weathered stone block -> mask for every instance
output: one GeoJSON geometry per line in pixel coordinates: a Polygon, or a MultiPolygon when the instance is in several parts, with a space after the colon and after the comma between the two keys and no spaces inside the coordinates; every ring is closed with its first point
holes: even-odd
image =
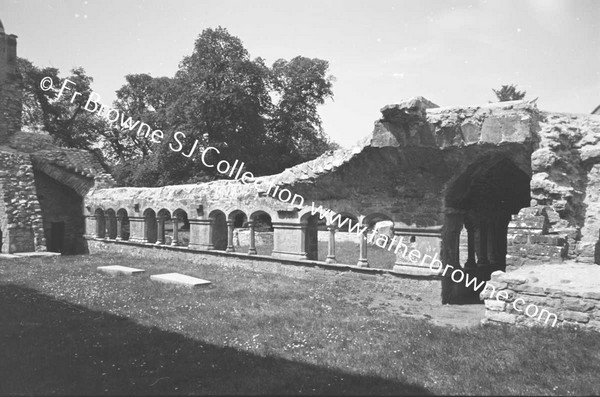
{"type": "Polygon", "coordinates": [[[530,285],[526,283],[522,283],[524,284],[509,285],[511,286],[509,287],[515,291],[522,292],[523,294],[540,296],[546,296],[546,294],[544,288],[537,286],[530,285]]]}
{"type": "Polygon", "coordinates": [[[583,312],[589,311],[595,308],[595,304],[581,299],[571,298],[568,297],[563,299],[562,308],[569,310],[583,312]]]}
{"type": "Polygon", "coordinates": [[[582,297],[588,299],[592,299],[600,301],[600,292],[586,292],[582,294],[582,297]]]}
{"type": "Polygon", "coordinates": [[[486,309],[493,311],[504,311],[506,307],[506,302],[495,300],[497,299],[485,299],[485,305],[486,309]]]}
{"type": "Polygon", "coordinates": [[[589,315],[584,313],[572,311],[563,311],[558,315],[559,320],[566,321],[573,321],[583,323],[587,323],[589,320],[589,315]]]}
{"type": "Polygon", "coordinates": [[[151,279],[159,282],[166,283],[182,285],[188,287],[194,287],[206,285],[211,284],[211,282],[206,280],[177,273],[170,273],[164,274],[154,275],[150,276],[151,279]]]}
{"type": "Polygon", "coordinates": [[[103,266],[97,267],[97,270],[103,272],[115,275],[119,274],[126,275],[134,275],[143,273],[146,270],[129,267],[117,265],[112,265],[110,266],[103,266]]]}
{"type": "Polygon", "coordinates": [[[515,324],[516,322],[516,315],[503,312],[501,312],[486,310],[485,317],[490,321],[500,322],[502,323],[515,324]]]}

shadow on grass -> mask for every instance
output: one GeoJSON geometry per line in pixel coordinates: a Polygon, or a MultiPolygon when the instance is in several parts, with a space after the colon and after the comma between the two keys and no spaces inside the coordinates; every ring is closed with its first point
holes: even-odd
{"type": "Polygon", "coordinates": [[[126,318],[60,301],[31,289],[13,285],[0,285],[0,394],[118,394],[122,395],[141,394],[394,394],[430,394],[425,388],[382,378],[345,373],[341,371],[274,357],[263,357],[230,348],[220,347],[185,337],[179,334],[141,325],[126,318]]]}

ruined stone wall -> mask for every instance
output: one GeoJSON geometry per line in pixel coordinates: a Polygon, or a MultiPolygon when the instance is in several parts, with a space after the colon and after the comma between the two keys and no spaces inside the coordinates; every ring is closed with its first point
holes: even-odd
{"type": "Polygon", "coordinates": [[[489,283],[497,290],[492,297],[492,289],[488,287],[482,294],[486,307],[486,321],[494,323],[504,323],[528,326],[549,326],[586,328],[600,332],[600,292],[591,280],[597,280],[600,275],[600,269],[583,264],[578,265],[568,264],[566,265],[547,265],[527,266],[520,271],[509,273],[496,272],[489,283]],[[498,295],[499,290],[504,292],[498,295]]]}
{"type": "Polygon", "coordinates": [[[4,144],[9,140],[10,136],[21,129],[22,95],[22,82],[21,77],[17,69],[17,60],[16,49],[17,43],[15,35],[8,35],[0,30],[0,145],[4,144]]]}
{"type": "Polygon", "coordinates": [[[600,217],[600,132],[600,117],[593,115],[576,115],[544,112],[540,121],[540,143],[531,160],[533,173],[531,185],[532,207],[537,215],[545,218],[541,233],[559,238],[557,245],[562,245],[564,254],[573,257],[577,256],[580,261],[594,263],[595,247],[599,239],[600,217]]]}
{"type": "Polygon", "coordinates": [[[0,183],[0,253],[8,252],[8,242],[7,238],[8,234],[8,220],[5,201],[5,192],[2,181],[0,183]]]}
{"type": "MultiPolygon", "coordinates": [[[[444,227],[449,203],[458,202],[470,189],[469,180],[483,168],[492,166],[486,163],[490,158],[505,159],[513,174],[518,173],[531,180],[521,211],[514,215],[508,229],[508,247],[509,265],[520,265],[528,261],[549,262],[579,255],[581,260],[591,262],[597,253],[598,227],[595,223],[600,217],[597,161],[600,157],[598,116],[564,115],[539,111],[534,104],[526,101],[507,102],[467,107],[439,108],[422,97],[382,108],[382,118],[376,122],[373,133],[361,140],[355,147],[328,153],[312,161],[297,165],[279,174],[260,178],[259,188],[236,181],[219,181],[206,184],[174,186],[148,189],[142,188],[98,189],[85,198],[91,215],[95,208],[127,209],[130,216],[141,217],[145,208],[174,210],[182,207],[191,218],[206,219],[212,210],[218,209],[227,214],[235,210],[250,212],[264,210],[271,214],[274,221],[298,221],[299,214],[292,206],[264,194],[268,186],[275,185],[304,197],[306,206],[311,206],[311,202],[354,217],[379,215],[393,221],[396,229],[413,236],[420,231],[434,231],[444,227]],[[195,214],[201,206],[205,212],[195,214]]],[[[436,232],[440,241],[444,239],[443,232],[436,232]]]]}
{"type": "Polygon", "coordinates": [[[340,151],[294,167],[270,178],[274,183],[278,184],[337,211],[366,215],[379,212],[394,220],[397,227],[411,226],[421,228],[444,224],[445,196],[447,188],[477,159],[485,158],[492,154],[500,154],[510,159],[526,173],[531,174],[530,156],[536,139],[535,133],[539,116],[536,107],[526,102],[488,105],[479,107],[451,108],[436,108],[434,104],[422,98],[416,98],[397,105],[391,105],[382,109],[382,118],[376,122],[373,133],[363,139],[350,150],[340,151]]]}
{"type": "Polygon", "coordinates": [[[7,252],[46,251],[41,211],[37,198],[33,170],[29,157],[30,156],[13,151],[0,151],[0,163],[2,167],[0,171],[0,183],[3,189],[4,212],[7,226],[6,227],[7,232],[2,234],[7,246],[7,252]]]}

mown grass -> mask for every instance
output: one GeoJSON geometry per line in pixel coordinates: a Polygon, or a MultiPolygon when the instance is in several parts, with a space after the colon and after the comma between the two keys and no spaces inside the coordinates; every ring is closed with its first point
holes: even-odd
{"type": "Polygon", "coordinates": [[[182,262],[110,254],[37,259],[0,260],[0,394],[224,394],[536,394],[579,395],[600,394],[600,334],[560,329],[523,329],[496,326],[459,329],[435,326],[428,322],[408,318],[368,306],[369,296],[381,287],[375,283],[335,276],[314,280],[206,264],[200,266],[182,262]],[[149,274],[177,271],[213,281],[211,288],[189,289],[152,282],[147,275],[131,277],[111,277],[96,271],[96,266],[115,264],[145,268],[149,274]]]}

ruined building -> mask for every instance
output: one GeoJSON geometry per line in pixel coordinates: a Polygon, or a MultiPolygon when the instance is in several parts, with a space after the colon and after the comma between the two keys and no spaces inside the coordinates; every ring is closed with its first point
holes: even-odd
{"type": "Polygon", "coordinates": [[[5,33],[3,25],[0,21],[0,253],[14,253],[50,250],[67,254],[87,252],[84,236],[83,198],[93,186],[111,186],[113,181],[93,155],[85,151],[55,147],[48,135],[21,132],[22,90],[21,78],[17,68],[17,36],[5,33]]]}
{"type": "MultiPolygon", "coordinates": [[[[372,270],[366,236],[336,228],[336,224],[322,225],[318,214],[311,215],[311,202],[325,206],[349,220],[371,227],[382,220],[391,222],[390,234],[404,240],[412,248],[485,280],[497,282],[497,288],[507,290],[508,301],[490,304],[488,319],[499,322],[526,323],[530,320],[511,310],[506,303],[520,294],[560,313],[560,322],[585,324],[600,331],[600,292],[597,284],[584,287],[567,284],[576,277],[570,266],[559,289],[540,286],[524,279],[499,280],[495,270],[507,271],[507,277],[528,265],[559,272],[562,264],[585,267],[577,275],[596,270],[600,259],[600,116],[544,112],[528,101],[505,102],[477,106],[441,108],[421,97],[384,107],[373,131],[352,148],[337,150],[274,175],[258,178],[248,185],[239,180],[221,180],[208,183],[150,188],[113,188],[111,179],[89,153],[55,148],[40,138],[19,133],[19,79],[14,67],[16,38],[2,33],[2,118],[0,122],[0,191],[4,199],[0,203],[3,250],[16,251],[61,247],[65,251],[80,252],[88,244],[92,249],[129,246],[147,249],[148,254],[162,250],[174,250],[191,255],[259,262],[280,266],[309,264],[338,270],[391,276],[433,276],[429,266],[398,254],[387,268],[372,270]],[[336,241],[354,242],[357,256],[340,266],[337,259],[336,241]],[[306,199],[304,208],[268,193],[271,185],[306,199]],[[319,228],[327,237],[328,255],[319,254],[319,228]],[[244,227],[248,234],[246,244],[238,243],[244,227]],[[268,250],[255,244],[259,238],[269,246],[268,250]]],[[[454,302],[465,292],[460,285],[442,279],[442,302],[454,302]]]]}

